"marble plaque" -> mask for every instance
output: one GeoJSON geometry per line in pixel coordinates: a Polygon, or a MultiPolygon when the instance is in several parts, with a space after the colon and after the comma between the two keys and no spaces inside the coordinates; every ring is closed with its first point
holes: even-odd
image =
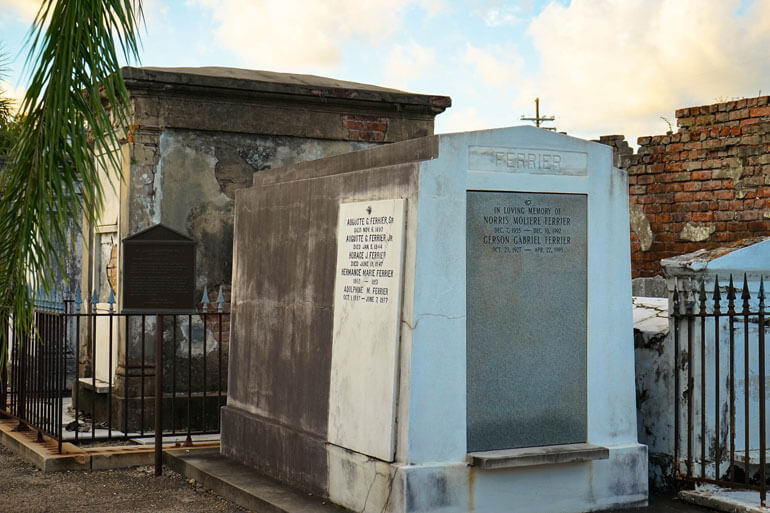
{"type": "Polygon", "coordinates": [[[587,195],[570,194],[467,191],[467,412],[468,452],[585,442],[587,426],[586,358],[587,346],[587,195]]]}
{"type": "Polygon", "coordinates": [[[332,362],[330,385],[328,439],[331,443],[387,461],[393,461],[396,384],[398,357],[405,213],[405,199],[342,203],[339,208],[334,306],[332,362]]]}

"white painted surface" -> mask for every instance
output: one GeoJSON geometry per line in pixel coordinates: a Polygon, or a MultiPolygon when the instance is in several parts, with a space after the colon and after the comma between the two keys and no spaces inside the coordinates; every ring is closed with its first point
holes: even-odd
{"type": "Polygon", "coordinates": [[[525,512],[583,511],[645,503],[647,495],[647,448],[637,443],[634,374],[634,354],[628,231],[627,177],[623,171],[612,168],[611,148],[528,126],[440,136],[440,157],[420,163],[413,293],[413,316],[402,323],[412,341],[400,363],[409,362],[408,372],[402,375],[399,415],[399,452],[388,494],[380,491],[378,472],[366,468],[376,464],[372,459],[340,457],[338,447],[329,447],[330,497],[353,510],[370,510],[378,499],[380,508],[389,512],[456,511],[496,512],[514,510],[525,512]],[[466,465],[466,194],[468,190],[509,191],[588,194],[588,319],[587,442],[610,448],[610,460],[540,466],[520,469],[483,471],[466,465]],[[504,148],[534,148],[544,154],[587,154],[586,175],[569,175],[471,170],[469,147],[504,148]],[[373,492],[365,506],[343,488],[365,492],[371,484],[373,492]]]}
{"type": "Polygon", "coordinates": [[[386,461],[393,461],[398,354],[405,216],[405,199],[340,204],[338,220],[332,359],[330,384],[328,442],[386,461]]]}
{"type": "Polygon", "coordinates": [[[409,419],[408,462],[417,464],[444,461],[462,461],[466,453],[466,292],[465,203],[467,190],[508,191],[588,194],[588,380],[587,385],[588,443],[610,447],[637,443],[635,402],[633,332],[631,305],[630,250],[628,243],[628,211],[627,176],[623,171],[612,168],[611,147],[529,127],[441,135],[439,159],[421,163],[419,201],[409,419]],[[514,148],[537,148],[543,151],[584,153],[588,155],[586,176],[490,172],[469,170],[469,147],[514,148]]]}

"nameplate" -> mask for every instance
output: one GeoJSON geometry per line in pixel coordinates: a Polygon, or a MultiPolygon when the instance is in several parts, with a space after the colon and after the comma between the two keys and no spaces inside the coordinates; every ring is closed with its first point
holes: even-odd
{"type": "Polygon", "coordinates": [[[526,148],[498,147],[470,146],[469,151],[469,169],[473,171],[547,175],[587,176],[588,156],[586,152],[578,152],[558,150],[526,148]]]}

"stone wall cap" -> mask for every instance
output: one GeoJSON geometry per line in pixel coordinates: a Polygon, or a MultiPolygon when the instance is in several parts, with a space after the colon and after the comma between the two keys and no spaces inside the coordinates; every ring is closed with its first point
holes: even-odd
{"type": "Polygon", "coordinates": [[[570,444],[497,450],[468,453],[467,457],[470,465],[485,469],[513,468],[539,465],[572,463],[596,460],[609,458],[609,448],[588,443],[576,443],[570,444]]]}
{"type": "Polygon", "coordinates": [[[765,257],[770,253],[770,237],[758,237],[754,238],[744,239],[728,245],[712,249],[701,249],[694,252],[662,259],[661,265],[667,275],[679,274],[683,271],[720,271],[743,270],[748,271],[767,270],[770,266],[767,262],[767,258],[758,258],[759,254],[765,257]]]}
{"type": "Polygon", "coordinates": [[[321,100],[358,100],[426,107],[436,113],[442,112],[451,105],[451,98],[446,96],[418,94],[369,84],[358,83],[320,76],[223,67],[122,67],[121,71],[129,87],[147,86],[163,88],[178,87],[190,87],[237,90],[245,92],[280,95],[290,95],[321,100]]]}

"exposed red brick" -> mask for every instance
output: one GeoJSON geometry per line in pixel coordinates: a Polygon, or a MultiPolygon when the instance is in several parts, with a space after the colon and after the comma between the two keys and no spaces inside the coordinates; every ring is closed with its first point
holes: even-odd
{"type": "Polygon", "coordinates": [[[700,191],[702,187],[701,182],[695,182],[691,181],[683,184],[683,190],[686,191],[700,191]]]}
{"type": "Polygon", "coordinates": [[[712,177],[712,171],[710,170],[703,170],[701,171],[694,171],[690,173],[690,178],[693,180],[710,180],[712,177]]]}
{"type": "Polygon", "coordinates": [[[751,108],[749,112],[750,117],[755,117],[770,116],[770,107],[760,107],[756,108],[751,108]]]}
{"type": "Polygon", "coordinates": [[[696,222],[709,222],[713,221],[713,212],[697,212],[692,214],[692,220],[696,222]]]}
{"type": "Polygon", "coordinates": [[[653,176],[649,175],[638,175],[634,177],[636,179],[636,183],[642,185],[651,184],[655,181],[654,180],[653,176]]]}

